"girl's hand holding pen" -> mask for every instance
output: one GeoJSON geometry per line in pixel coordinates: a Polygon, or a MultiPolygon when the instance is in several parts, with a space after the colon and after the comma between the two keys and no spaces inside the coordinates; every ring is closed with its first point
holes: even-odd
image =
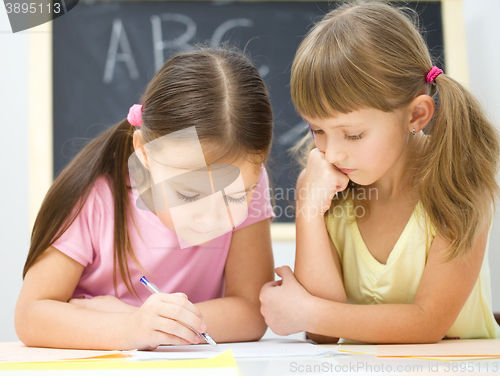
{"type": "Polygon", "coordinates": [[[203,322],[201,314],[194,304],[190,302],[185,294],[181,293],[168,294],[166,293],[155,293],[150,296],[137,311],[133,312],[126,318],[124,328],[124,337],[129,349],[149,350],[153,350],[159,346],[166,344],[179,345],[198,344],[200,339],[192,330],[188,329],[185,324],[201,332],[206,332],[206,326],[203,322]]]}

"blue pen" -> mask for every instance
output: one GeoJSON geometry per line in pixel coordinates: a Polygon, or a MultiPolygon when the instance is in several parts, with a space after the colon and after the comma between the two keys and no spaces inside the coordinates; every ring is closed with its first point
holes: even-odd
{"type": "MultiPolygon", "coordinates": [[[[214,347],[219,348],[217,344],[213,339],[207,332],[201,333],[200,333],[191,327],[187,325],[183,324],[184,325],[190,329],[195,333],[201,338],[214,347]]],[[[151,293],[161,293],[161,291],[157,286],[152,283],[144,276],[143,276],[140,281],[151,293]]]]}

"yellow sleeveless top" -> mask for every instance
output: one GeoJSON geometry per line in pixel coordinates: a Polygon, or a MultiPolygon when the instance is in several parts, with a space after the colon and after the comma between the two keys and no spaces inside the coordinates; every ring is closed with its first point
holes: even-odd
{"type": "MultiPolygon", "coordinates": [[[[429,251],[436,232],[426,219],[425,211],[420,202],[416,206],[406,226],[390,254],[386,264],[382,264],[373,257],[364,243],[357,224],[352,200],[348,197],[324,218],[328,232],[338,252],[342,265],[344,284],[348,302],[354,304],[412,304],[424,272],[429,251]]],[[[458,317],[446,335],[447,337],[472,338],[500,338],[500,327],[495,321],[492,310],[488,257],[489,233],[483,264],[476,284],[458,317]]]]}

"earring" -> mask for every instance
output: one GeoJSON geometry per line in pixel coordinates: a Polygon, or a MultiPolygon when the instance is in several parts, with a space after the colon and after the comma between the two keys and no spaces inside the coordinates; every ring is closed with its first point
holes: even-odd
{"type": "Polygon", "coordinates": [[[414,137],[416,134],[415,129],[414,128],[412,133],[414,137]]]}

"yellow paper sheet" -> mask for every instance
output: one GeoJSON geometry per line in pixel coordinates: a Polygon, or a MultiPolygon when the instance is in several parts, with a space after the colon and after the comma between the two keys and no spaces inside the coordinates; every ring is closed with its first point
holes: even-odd
{"type": "Polygon", "coordinates": [[[185,360],[153,361],[132,361],[124,359],[108,359],[100,360],[96,359],[88,360],[48,362],[8,363],[0,363],[0,371],[16,370],[95,370],[99,369],[103,370],[110,369],[180,369],[223,368],[234,368],[238,373],[238,367],[231,350],[228,350],[221,354],[212,358],[207,359],[185,360]]]}
{"type": "Polygon", "coordinates": [[[376,353],[377,357],[407,357],[436,358],[440,357],[447,358],[455,357],[468,358],[483,358],[500,357],[500,339],[472,339],[468,340],[443,340],[435,344],[380,345],[377,346],[376,353]]]}

